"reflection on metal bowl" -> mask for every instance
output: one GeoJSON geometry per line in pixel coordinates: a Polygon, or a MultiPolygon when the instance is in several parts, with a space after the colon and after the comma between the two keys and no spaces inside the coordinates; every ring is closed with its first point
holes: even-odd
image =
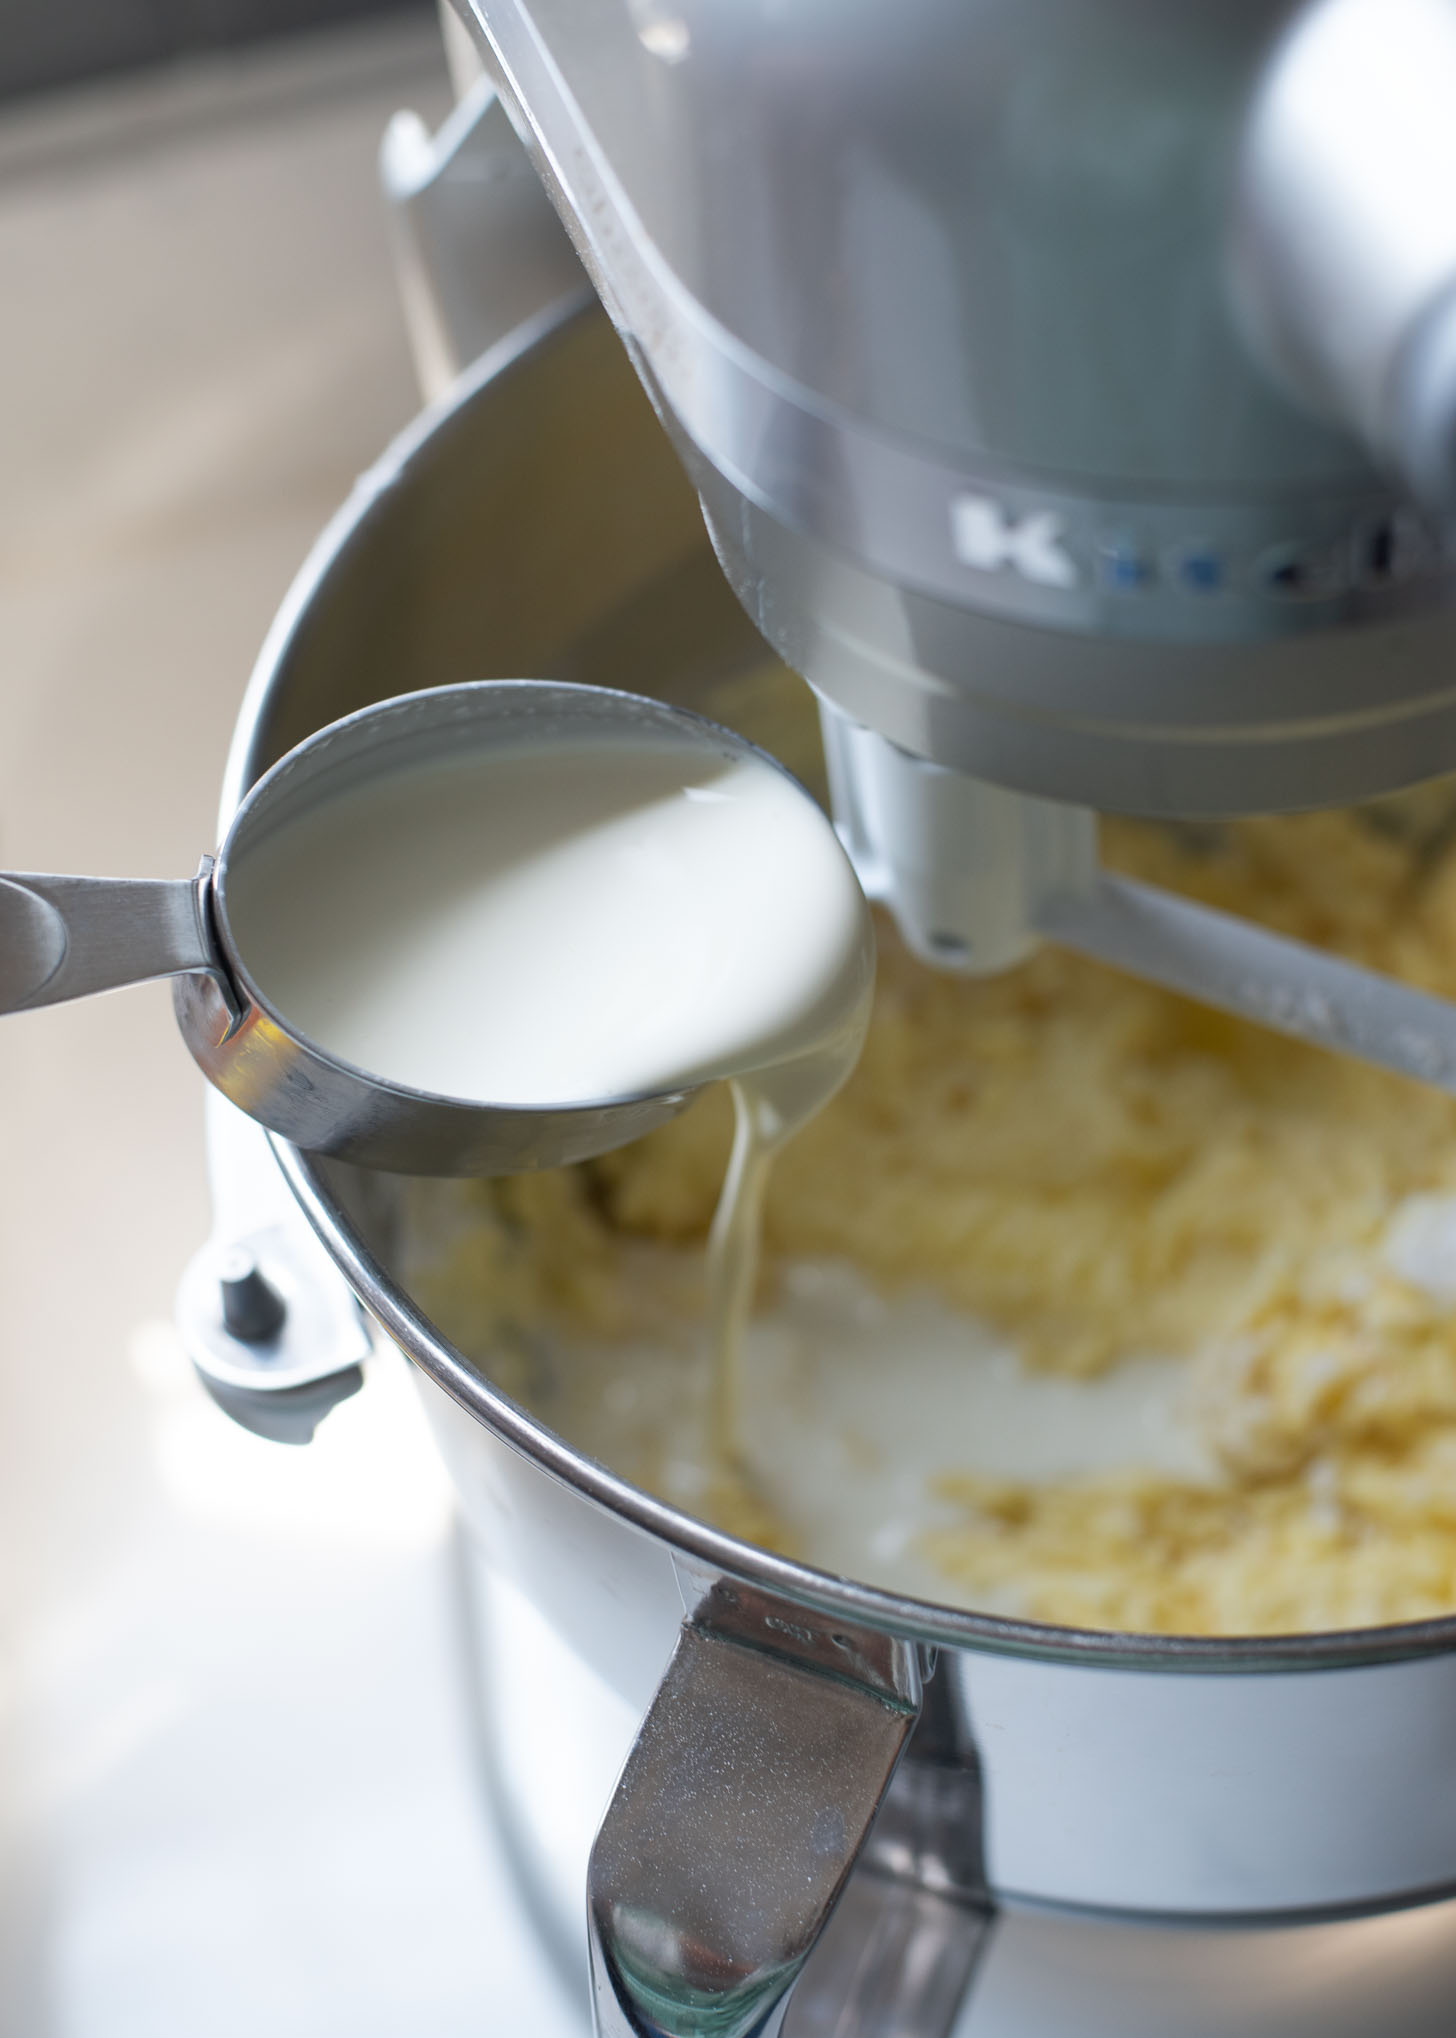
{"type": "MultiPolygon", "coordinates": [[[[669,1716],[712,1735],[774,1729],[774,1694],[751,1692],[730,1724],[714,1714],[712,1670],[764,1661],[800,1709],[833,1687],[917,1724],[845,1901],[808,1964],[787,2031],[860,2031],[834,2005],[894,2000],[906,2031],[994,2038],[1013,2033],[1217,2034],[1443,2030],[1456,1989],[1456,1923],[1444,1903],[1407,1909],[1456,1885],[1456,1622],[1249,1641],[1080,1632],[915,1599],[752,1548],[623,1481],[526,1414],[432,1324],[401,1277],[398,1184],[279,1148],[277,1160],[339,1269],[415,1365],[469,1532],[481,1714],[500,1814],[564,1959],[583,1961],[582,1898],[593,1834],[645,1711],[654,1760],[669,1716]]],[[[713,690],[772,663],[719,577],[690,491],[601,313],[576,309],[546,318],[495,353],[363,481],[308,563],[270,638],[239,723],[226,804],[298,738],[343,712],[412,686],[523,673],[625,686],[721,711],[713,690]]],[[[843,1734],[822,1744],[816,1788],[845,1812],[836,1831],[809,1823],[847,1868],[874,1798],[843,1734]]],[[[812,725],[768,682],[744,687],[743,731],[811,774],[812,725]]],[[[592,1869],[597,1938],[620,1891],[610,1848],[592,1869]]],[[[763,1803],[749,1774],[743,1801],[781,1839],[794,1792],[763,1803]]]]}

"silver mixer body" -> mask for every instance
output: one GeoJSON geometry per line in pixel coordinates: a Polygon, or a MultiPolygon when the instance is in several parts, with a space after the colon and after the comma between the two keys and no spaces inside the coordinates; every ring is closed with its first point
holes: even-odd
{"type": "MultiPolygon", "coordinates": [[[[1450,2031],[1456,1985],[1456,1623],[1266,1643],[1187,1642],[1071,1633],[909,1601],[765,1554],[675,1512],[579,1455],[514,1404],[419,1311],[397,1252],[397,1181],[281,1148],[262,1156],[274,1207],[243,1241],[268,1273],[301,1203],[323,1245],[292,1283],[351,1290],[412,1359],[461,1504],[477,1708],[493,1801],[548,1941],[580,1986],[586,2031],[588,1936],[595,1937],[603,2030],[833,2038],[1428,2038],[1450,2031]],[[704,2004],[694,1963],[707,1947],[720,1997],[704,2004]],[[682,1891],[700,1891],[706,1910],[673,1920],[682,1891]],[[630,1788],[593,1839],[627,1760],[630,1788]],[[627,1961],[637,2008],[609,1984],[627,1961]]],[[[306,566],[267,644],[237,728],[226,806],[301,736],[346,711],[414,684],[520,674],[620,683],[721,709],[721,682],[763,664],[763,647],[719,578],[691,493],[600,311],[578,297],[501,347],[365,478],[306,566]]],[[[235,1347],[231,1384],[266,1400],[269,1358],[235,1347]]],[[[226,1142],[265,1136],[217,1100],[215,1133],[226,1142]]]]}
{"type": "Polygon", "coordinates": [[[759,629],[837,712],[915,757],[1042,798],[1154,814],[1223,814],[1336,804],[1456,767],[1456,216],[1448,197],[1456,171],[1456,10],[1445,0],[922,0],[798,0],[456,0],[699,491],[720,562],[759,629]]]}
{"type": "MultiPolygon", "coordinates": [[[[1193,816],[1336,804],[1456,768],[1456,0],[487,0],[456,0],[656,410],[659,431],[604,320],[577,300],[500,350],[371,477],[320,546],[269,642],[237,736],[228,801],[310,728],[404,685],[525,674],[619,684],[712,708],[713,682],[772,645],[820,696],[837,818],[920,951],[971,968],[1010,960],[1035,916],[981,946],[1006,878],[1070,895],[1085,883],[1093,807],[1193,816]]],[[[1456,1996],[1456,1623],[1244,1644],[1072,1633],[905,1600],[738,1544],[629,1487],[540,1427],[421,1315],[396,1256],[391,1184],[280,1148],[275,1156],[335,1270],[417,1364],[468,1527],[481,1708],[498,1806],[549,1934],[591,1978],[602,2038],[1206,2038],[1445,2034],[1456,1996]]]]}

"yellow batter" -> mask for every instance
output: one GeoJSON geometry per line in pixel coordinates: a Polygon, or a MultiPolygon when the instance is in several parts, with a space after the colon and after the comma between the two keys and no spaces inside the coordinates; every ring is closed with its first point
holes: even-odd
{"type": "MultiPolygon", "coordinates": [[[[1414,1197],[1456,1195],[1456,1099],[1247,1026],[1052,949],[1000,980],[970,982],[923,970],[882,926],[880,984],[867,1050],[851,1084],[780,1157],[767,1200],[766,1279],[789,1261],[848,1259],[883,1292],[923,1288],[1014,1333],[1026,1364],[1086,1376],[1148,1352],[1186,1354],[1200,1424],[1221,1471],[1215,1483],[1129,1475],[1046,1486],[957,1476],[943,1483],[944,1522],[925,1547],[954,1598],[1006,1598],[1054,1622],[1189,1633],[1255,1633],[1390,1622],[1456,1610],[1456,1307],[1396,1276],[1381,1255],[1391,1218],[1414,1197]]],[[[580,1169],[467,1190],[498,1218],[434,1270],[426,1303],[452,1333],[483,1353],[510,1327],[629,1341],[700,1310],[701,1248],[726,1161],[730,1113],[717,1095],[640,1144],[580,1169]]],[[[1452,790],[1447,785],[1358,813],[1261,820],[1195,833],[1107,823],[1107,862],[1456,997],[1456,857],[1445,845],[1452,790]]],[[[772,1532],[734,1519],[731,1496],[718,1495],[725,1525],[772,1532]]]]}

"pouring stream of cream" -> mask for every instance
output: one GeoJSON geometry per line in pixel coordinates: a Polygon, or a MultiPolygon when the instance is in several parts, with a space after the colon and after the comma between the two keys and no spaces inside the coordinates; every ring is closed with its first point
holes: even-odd
{"type": "Polygon", "coordinates": [[[480,748],[451,762],[382,775],[291,819],[251,850],[230,875],[230,913],[239,955],[279,1014],[328,1053],[393,1083],[470,1102],[542,1106],[609,1100],[731,1078],[737,1114],[735,1145],[709,1242],[708,1296],[715,1365],[713,1427],[720,1476],[744,1484],[736,1447],[736,1354],[755,1288],[765,1189],[775,1151],[837,1091],[856,1061],[867,1024],[875,964],[869,908],[828,820],[798,784],[764,757],[576,739],[548,746],[480,748]]]}

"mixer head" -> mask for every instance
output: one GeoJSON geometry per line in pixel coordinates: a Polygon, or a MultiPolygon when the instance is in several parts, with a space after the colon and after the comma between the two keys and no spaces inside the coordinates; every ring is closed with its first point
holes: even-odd
{"type": "Polygon", "coordinates": [[[1042,869],[1088,868],[1090,826],[1050,803],[1159,815],[1221,815],[1348,803],[1456,766],[1456,0],[860,0],[456,0],[696,483],[721,564],[760,629],[824,702],[838,818],[919,951],[944,963],[998,967],[1031,938],[1042,869]],[[964,859],[989,841],[1002,861],[988,874],[964,859]]]}

